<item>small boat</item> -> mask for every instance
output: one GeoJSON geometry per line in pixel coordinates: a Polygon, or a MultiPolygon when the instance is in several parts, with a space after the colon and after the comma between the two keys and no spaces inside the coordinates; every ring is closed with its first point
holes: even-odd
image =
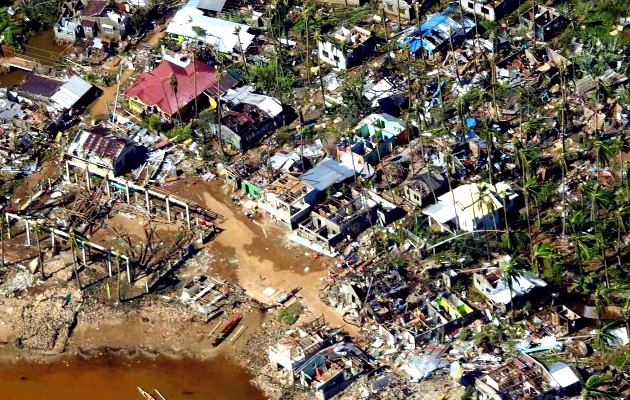
{"type": "MultiPolygon", "coordinates": [[[[138,387],[138,390],[145,400],[159,400],[157,399],[144,390],[142,388],[138,387]]],[[[159,396],[161,400],[167,400],[161,394],[160,392],[155,389],[154,388],[155,391],[159,396]]]]}
{"type": "Polygon", "coordinates": [[[149,400],[157,400],[147,392],[142,389],[143,388],[138,387],[138,389],[140,393],[144,398],[144,399],[149,400]]]}
{"type": "Polygon", "coordinates": [[[299,287],[295,287],[294,289],[278,298],[277,301],[278,303],[282,305],[284,304],[296,295],[299,290],[301,290],[301,287],[297,286],[299,287]]]}
{"type": "Polygon", "coordinates": [[[223,342],[227,337],[233,330],[241,319],[243,317],[239,314],[235,314],[235,315],[223,328],[216,336],[212,343],[213,346],[216,346],[223,342]]]}

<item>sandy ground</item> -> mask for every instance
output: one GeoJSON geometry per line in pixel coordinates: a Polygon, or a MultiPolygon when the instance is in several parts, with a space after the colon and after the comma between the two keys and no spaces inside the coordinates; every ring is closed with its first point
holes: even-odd
{"type": "Polygon", "coordinates": [[[223,192],[221,182],[216,180],[209,183],[183,183],[164,188],[181,196],[186,196],[215,212],[221,214],[225,219],[217,225],[222,231],[208,246],[208,251],[212,252],[219,260],[212,270],[222,272],[226,279],[236,279],[239,286],[245,289],[247,294],[262,303],[275,304],[278,297],[298,286],[302,287],[299,293],[303,303],[315,316],[323,316],[328,323],[334,326],[342,326],[352,334],[356,334],[356,327],[346,324],[338,313],[320,300],[318,292],[326,283],[320,279],[328,275],[328,267],[333,261],[323,258],[313,259],[308,249],[291,242],[286,238],[288,232],[273,224],[265,221],[262,217],[250,222],[242,213],[242,209],[232,203],[229,195],[223,192]],[[269,287],[275,292],[269,296],[263,293],[269,287]],[[225,263],[229,259],[238,259],[238,264],[225,263]]]}

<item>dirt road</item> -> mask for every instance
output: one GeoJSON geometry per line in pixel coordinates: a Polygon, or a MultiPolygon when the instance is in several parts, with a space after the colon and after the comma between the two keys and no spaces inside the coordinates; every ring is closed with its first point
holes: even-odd
{"type": "MultiPolygon", "coordinates": [[[[116,97],[116,93],[118,85],[116,83],[109,87],[100,87],[103,92],[99,98],[91,104],[91,105],[88,109],[92,116],[101,115],[108,115],[108,104],[112,107],[116,97]]],[[[121,89],[129,78],[138,72],[127,68],[126,66],[123,72],[120,83],[121,89]]],[[[158,43],[159,39],[166,34],[163,32],[158,32],[142,43],[153,46],[158,43]]],[[[122,98],[122,92],[119,96],[119,103],[122,98]]],[[[118,67],[116,67],[116,74],[118,71],[118,67]]]]}

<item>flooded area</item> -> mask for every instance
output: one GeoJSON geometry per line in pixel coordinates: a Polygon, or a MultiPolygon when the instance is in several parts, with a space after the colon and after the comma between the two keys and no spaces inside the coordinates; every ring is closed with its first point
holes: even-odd
{"type": "Polygon", "coordinates": [[[250,375],[243,369],[233,365],[224,357],[205,362],[187,359],[177,360],[161,357],[156,359],[116,357],[102,357],[88,360],[77,359],[51,364],[25,364],[5,365],[0,367],[0,386],[3,400],[64,400],[79,399],[102,400],[128,400],[143,399],[136,387],[140,387],[157,397],[153,390],[157,389],[167,400],[179,399],[194,400],[264,400],[263,394],[249,383],[250,375]]]}
{"type": "MultiPolygon", "coordinates": [[[[22,54],[15,54],[5,48],[4,51],[6,57],[18,56],[35,62],[42,65],[53,67],[58,64],[59,58],[67,47],[57,45],[54,41],[54,34],[52,30],[47,30],[31,37],[24,47],[26,51],[22,54]]],[[[29,72],[17,69],[11,69],[10,71],[0,75],[0,87],[11,88],[20,83],[29,75],[29,72]]]]}

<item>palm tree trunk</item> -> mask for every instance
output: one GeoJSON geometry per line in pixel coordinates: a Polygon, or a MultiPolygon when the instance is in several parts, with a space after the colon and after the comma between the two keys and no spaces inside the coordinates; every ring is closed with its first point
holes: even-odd
{"type": "Polygon", "coordinates": [[[217,94],[216,104],[217,112],[217,117],[218,135],[220,146],[221,152],[224,159],[227,157],[224,147],[224,144],[222,134],[222,126],[221,107],[220,96],[221,98],[220,89],[220,82],[222,76],[218,68],[214,71],[216,72],[217,94]]]}
{"type": "Polygon", "coordinates": [[[195,120],[196,120],[198,116],[198,103],[197,82],[197,75],[196,60],[195,53],[194,49],[192,53],[193,73],[194,96],[195,120]]]}
{"type": "Polygon", "coordinates": [[[326,108],[325,93],[323,79],[322,66],[321,59],[318,52],[318,70],[319,80],[322,97],[322,104],[324,112],[325,114],[326,108]]]}
{"type": "Polygon", "coordinates": [[[310,62],[309,41],[309,27],[308,23],[309,19],[308,11],[305,15],[305,30],[306,52],[306,80],[308,85],[310,82],[310,62]]]}
{"type": "Polygon", "coordinates": [[[5,219],[5,215],[4,213],[0,216],[2,217],[2,221],[0,221],[0,253],[1,251],[0,258],[0,268],[4,268],[5,266],[5,250],[4,235],[5,219]]]}

